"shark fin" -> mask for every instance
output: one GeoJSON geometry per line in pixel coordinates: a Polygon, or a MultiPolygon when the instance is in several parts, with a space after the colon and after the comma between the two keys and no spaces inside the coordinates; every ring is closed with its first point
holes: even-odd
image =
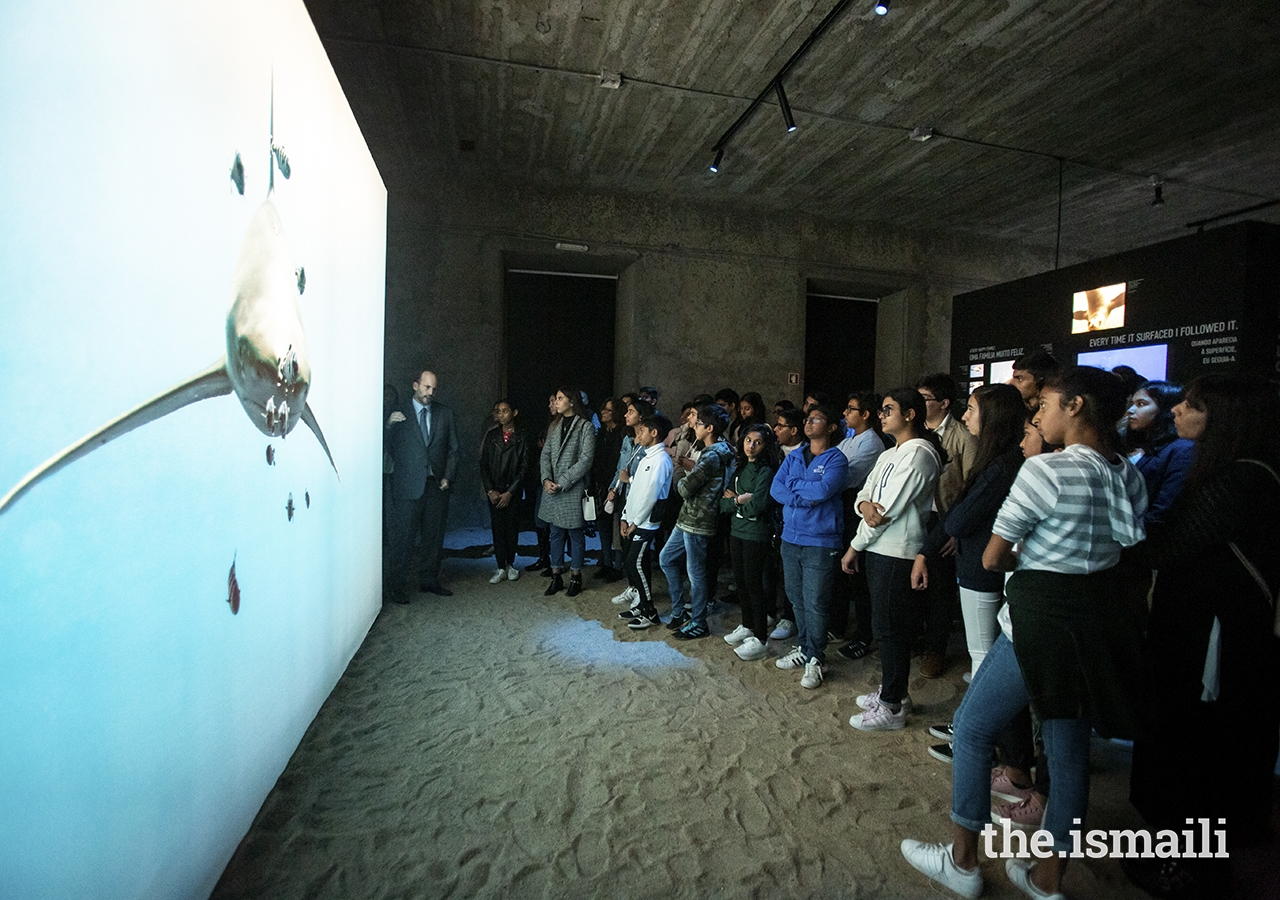
{"type": "Polygon", "coordinates": [[[302,419],[314,434],[324,450],[335,472],[335,475],[341,480],[337,469],[320,427],[308,403],[306,404],[302,414],[302,419]]]}
{"type": "MultiPolygon", "coordinates": [[[[223,359],[205,370],[126,412],[63,450],[26,475],[22,480],[0,499],[0,515],[38,482],[118,437],[186,406],[203,400],[232,393],[233,388],[223,359]]],[[[313,429],[318,432],[318,426],[312,425],[313,429]]]]}

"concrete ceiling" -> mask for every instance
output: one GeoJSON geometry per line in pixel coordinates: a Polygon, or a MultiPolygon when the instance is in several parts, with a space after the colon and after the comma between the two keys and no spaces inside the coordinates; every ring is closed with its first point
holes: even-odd
{"type": "MultiPolygon", "coordinates": [[[[424,172],[551,189],[572,187],[838,220],[993,237],[1051,250],[1058,245],[1060,171],[1062,260],[1094,257],[1189,233],[1185,224],[1280,198],[1280,4],[1272,0],[895,0],[887,17],[873,15],[870,0],[852,0],[784,79],[798,129],[789,135],[772,94],[727,144],[720,174],[709,173],[715,143],[840,0],[306,0],[312,17],[390,191],[411,189],[424,172]],[[908,141],[909,130],[929,124],[939,135],[925,142],[908,141]],[[1152,174],[1163,177],[1164,206],[1153,206],[1152,174]],[[601,87],[601,74],[622,73],[621,88],[601,87]]],[[[1247,216],[1280,224],[1280,205],[1247,216]]]]}

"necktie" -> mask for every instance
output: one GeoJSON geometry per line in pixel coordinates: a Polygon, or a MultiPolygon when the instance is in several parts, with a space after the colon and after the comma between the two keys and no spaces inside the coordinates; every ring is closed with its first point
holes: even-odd
{"type": "Polygon", "coordinates": [[[428,407],[421,408],[420,417],[422,431],[425,444],[429,445],[430,441],[430,424],[428,407]]]}

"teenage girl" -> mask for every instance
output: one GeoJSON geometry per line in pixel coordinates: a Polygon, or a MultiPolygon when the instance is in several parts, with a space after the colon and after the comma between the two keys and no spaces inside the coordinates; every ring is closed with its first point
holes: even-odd
{"type": "Polygon", "coordinates": [[[884,433],[895,439],[896,445],[880,455],[857,498],[856,511],[862,520],[842,560],[842,569],[851,575],[864,563],[871,597],[873,632],[881,647],[882,682],[875,692],[855,699],[864,712],[851,716],[850,725],[862,731],[902,729],[911,704],[907,694],[911,654],[911,640],[917,618],[911,591],[911,572],[915,558],[924,542],[936,484],[946,458],[937,436],[925,428],[926,402],[918,390],[903,387],[887,393],[879,411],[884,433]]]}
{"type": "Polygon", "coordinates": [[[723,639],[736,648],[735,652],[742,660],[756,660],[765,657],[769,629],[766,621],[770,605],[766,603],[765,570],[770,556],[773,533],[770,511],[770,487],[781,460],[776,439],[769,425],[758,423],[747,427],[737,453],[736,473],[732,485],[726,489],[720,502],[721,510],[731,516],[730,537],[730,554],[742,612],[742,624],[723,639]]]}

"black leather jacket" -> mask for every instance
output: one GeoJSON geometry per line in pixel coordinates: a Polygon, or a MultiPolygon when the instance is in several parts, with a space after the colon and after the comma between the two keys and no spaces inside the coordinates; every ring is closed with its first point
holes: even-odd
{"type": "Polygon", "coordinates": [[[526,432],[518,427],[504,444],[501,427],[495,425],[484,435],[480,455],[480,479],[484,491],[511,492],[514,498],[521,497],[521,488],[526,476],[529,463],[529,440],[526,432]]]}

